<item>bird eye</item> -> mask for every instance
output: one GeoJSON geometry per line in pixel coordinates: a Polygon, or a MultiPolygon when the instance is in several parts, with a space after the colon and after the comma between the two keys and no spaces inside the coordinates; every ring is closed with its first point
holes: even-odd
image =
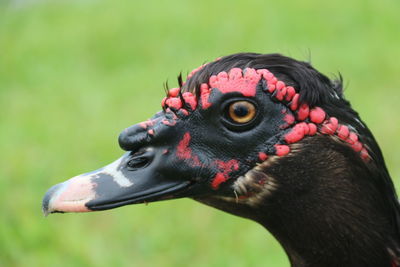
{"type": "Polygon", "coordinates": [[[245,124],[249,122],[255,118],[257,112],[256,108],[254,104],[248,101],[246,101],[240,100],[242,101],[238,101],[231,103],[228,107],[227,114],[230,120],[235,123],[241,124],[245,124]]]}

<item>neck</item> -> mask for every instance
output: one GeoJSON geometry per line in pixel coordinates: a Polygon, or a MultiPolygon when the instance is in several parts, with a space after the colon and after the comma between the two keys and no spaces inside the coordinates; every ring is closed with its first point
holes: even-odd
{"type": "MultiPolygon", "coordinates": [[[[342,201],[334,205],[330,202],[313,199],[302,199],[295,203],[285,203],[279,201],[273,204],[262,205],[262,215],[256,220],[270,231],[282,245],[288,255],[292,266],[390,266],[395,258],[395,253],[398,243],[394,238],[396,233],[389,219],[372,205],[344,205],[342,201]]],[[[363,201],[360,197],[358,200],[363,201]]]]}
{"type": "Polygon", "coordinates": [[[272,233],[281,244],[288,255],[292,266],[396,266],[399,253],[399,235],[396,216],[398,207],[394,192],[382,192],[382,188],[376,185],[376,181],[387,179],[394,190],[389,177],[378,177],[388,172],[376,172],[371,168],[367,168],[361,159],[355,158],[350,148],[327,142],[318,142],[318,138],[312,138],[293,150],[293,154],[261,164],[264,174],[277,185],[275,190],[265,195],[264,200],[258,203],[241,201],[237,204],[229,203],[216,200],[200,200],[207,204],[240,216],[252,219],[260,223],[272,233]],[[392,194],[391,198],[386,196],[392,194]],[[311,154],[309,148],[313,150],[311,154]]]}
{"type": "Polygon", "coordinates": [[[340,146],[334,140],[321,142],[316,138],[300,145],[292,156],[286,157],[267,167],[264,171],[268,176],[279,182],[281,190],[277,190],[270,198],[265,200],[259,208],[265,211],[258,221],[271,231],[280,242],[288,254],[293,266],[391,266],[399,244],[399,233],[394,219],[392,205],[387,196],[391,191],[382,192],[376,182],[386,179],[390,181],[387,172],[378,171],[375,167],[367,168],[362,160],[353,156],[353,152],[346,145],[340,146]],[[313,149],[314,153],[310,153],[308,148],[313,149]],[[388,177],[380,177],[385,173],[388,177]],[[298,160],[305,157],[306,161],[298,160]]]}

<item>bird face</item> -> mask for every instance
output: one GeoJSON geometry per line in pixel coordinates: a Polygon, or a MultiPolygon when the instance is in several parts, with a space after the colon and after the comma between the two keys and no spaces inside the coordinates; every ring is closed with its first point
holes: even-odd
{"type": "MultiPolygon", "coordinates": [[[[129,204],[142,203],[175,198],[188,197],[201,199],[214,198],[243,200],[275,187],[274,182],[258,169],[261,163],[275,157],[283,157],[290,153],[290,145],[318,132],[331,135],[338,133],[341,126],[334,117],[329,118],[319,106],[311,109],[308,105],[299,103],[299,94],[296,89],[277,79],[273,73],[266,69],[244,68],[233,67],[224,71],[207,74],[200,68],[189,75],[187,83],[178,88],[171,89],[162,102],[163,111],[156,113],[151,119],[127,128],[120,134],[119,141],[121,148],[127,151],[122,157],[109,165],[95,171],[77,176],[49,189],[43,201],[43,209],[45,213],[61,212],[79,212],[109,209],[129,204]],[[191,88],[190,79],[200,79],[201,75],[208,78],[191,88]]],[[[343,129],[343,140],[349,139],[349,129],[343,129]]],[[[366,151],[361,143],[357,144],[357,152],[366,151]]]]}
{"type": "Polygon", "coordinates": [[[128,204],[147,202],[172,198],[214,195],[231,197],[236,193],[232,186],[235,181],[276,151],[276,145],[281,137],[283,129],[288,126],[288,118],[293,113],[283,104],[272,100],[265,81],[262,77],[262,72],[250,68],[245,70],[234,68],[227,73],[223,72],[211,77],[209,84],[202,84],[200,98],[189,92],[183,92],[179,89],[171,89],[167,98],[162,101],[164,111],[159,112],[149,120],[129,127],[120,134],[119,141],[121,147],[128,152],[112,164],[93,172],[77,176],[50,189],[44,199],[44,209],[48,212],[73,212],[108,209],[128,204]]]}

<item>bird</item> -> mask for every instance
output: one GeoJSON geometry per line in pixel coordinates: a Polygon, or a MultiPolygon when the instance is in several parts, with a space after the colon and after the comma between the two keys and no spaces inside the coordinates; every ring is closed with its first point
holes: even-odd
{"type": "Polygon", "coordinates": [[[372,133],[343,95],[343,80],[340,74],[333,80],[318,71],[308,62],[301,61],[279,54],[239,53],[218,58],[191,71],[185,80],[179,75],[177,88],[166,89],[166,96],[161,102],[162,109],[149,119],[124,129],[118,139],[120,147],[126,151],[119,159],[101,169],[77,176],[50,188],[42,200],[43,213],[85,212],[111,209],[126,205],[182,198],[189,198],[218,209],[259,223],[275,237],[285,251],[292,266],[400,266],[400,208],[396,192],[381,151],[372,133]]]}

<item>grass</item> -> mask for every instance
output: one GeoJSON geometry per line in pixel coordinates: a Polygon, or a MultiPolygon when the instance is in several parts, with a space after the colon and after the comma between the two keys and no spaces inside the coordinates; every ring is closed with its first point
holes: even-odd
{"type": "Polygon", "coordinates": [[[75,175],[103,166],[121,155],[115,139],[123,128],[148,118],[160,108],[160,101],[164,94],[162,84],[167,78],[173,85],[178,71],[185,73],[203,63],[219,56],[241,51],[276,52],[306,60],[311,56],[313,64],[319,70],[331,76],[340,71],[344,76],[347,86],[346,94],[378,139],[395,183],[400,187],[400,146],[398,138],[400,134],[399,105],[400,42],[398,13],[400,2],[393,0],[371,1],[221,1],[160,1],[156,2],[112,0],[30,1],[4,1],[0,5],[0,157],[0,266],[189,266],[288,266],[288,262],[278,243],[258,224],[217,211],[190,200],[176,200],[145,205],[129,206],[103,213],[53,215],[45,219],[40,212],[41,198],[48,187],[75,175]]]}

